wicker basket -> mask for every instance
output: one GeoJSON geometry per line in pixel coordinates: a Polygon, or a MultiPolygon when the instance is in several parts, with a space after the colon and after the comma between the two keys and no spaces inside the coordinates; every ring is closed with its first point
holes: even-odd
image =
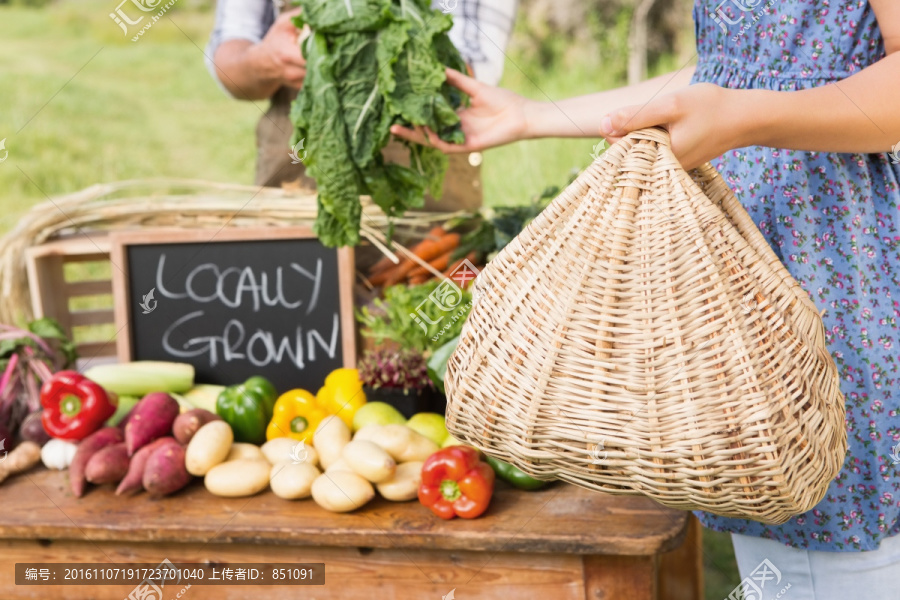
{"type": "Polygon", "coordinates": [[[843,401],[836,368],[825,348],[824,325],[808,296],[793,280],[715,170],[707,164],[689,176],[673,156],[666,131],[650,129],[632,133],[594,163],[480,273],[474,288],[474,305],[447,371],[448,427],[454,436],[541,479],[558,478],[590,489],[617,494],[644,494],[665,505],[778,524],[817,505],[843,463],[846,447],[843,401]]]}

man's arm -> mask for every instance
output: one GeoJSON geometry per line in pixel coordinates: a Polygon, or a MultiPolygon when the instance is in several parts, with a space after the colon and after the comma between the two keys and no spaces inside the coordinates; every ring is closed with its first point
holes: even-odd
{"type": "Polygon", "coordinates": [[[242,99],[268,99],[282,86],[300,88],[305,76],[305,63],[299,49],[299,32],[290,20],[299,13],[299,9],[283,14],[276,19],[272,3],[268,0],[219,0],[216,15],[216,25],[207,48],[207,66],[224,89],[234,97],[242,99]]]}

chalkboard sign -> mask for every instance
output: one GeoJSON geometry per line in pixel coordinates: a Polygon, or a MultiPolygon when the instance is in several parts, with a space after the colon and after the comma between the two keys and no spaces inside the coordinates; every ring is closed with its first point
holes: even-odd
{"type": "Polygon", "coordinates": [[[308,228],[292,228],[200,230],[144,230],[111,234],[111,245],[118,360],[160,360],[193,363],[197,382],[227,385],[242,382],[252,375],[266,376],[281,391],[299,387],[316,392],[332,369],[355,366],[355,335],[352,299],[353,257],[351,248],[336,249],[323,246],[308,228]]]}

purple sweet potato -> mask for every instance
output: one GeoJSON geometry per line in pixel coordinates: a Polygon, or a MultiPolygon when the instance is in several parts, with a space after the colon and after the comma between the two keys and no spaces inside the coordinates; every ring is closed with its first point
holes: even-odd
{"type": "Polygon", "coordinates": [[[116,495],[131,495],[140,491],[143,489],[142,481],[147,462],[151,454],[159,447],[164,444],[175,439],[171,437],[159,438],[141,448],[132,456],[127,473],[120,483],[116,490],[116,495]]]}
{"type": "Polygon", "coordinates": [[[188,444],[198,429],[210,421],[221,420],[221,417],[207,410],[203,409],[197,408],[178,415],[175,420],[172,429],[173,435],[178,442],[184,445],[188,444]]]}
{"type": "Polygon", "coordinates": [[[97,452],[89,459],[85,468],[85,477],[87,481],[95,484],[118,483],[125,475],[130,467],[125,442],[119,442],[105,447],[97,452]]]}
{"type": "Polygon", "coordinates": [[[74,457],[69,469],[70,486],[75,496],[82,497],[85,487],[85,469],[90,459],[94,454],[107,446],[123,442],[123,434],[121,430],[115,427],[105,427],[88,436],[79,443],[74,457]]]}
{"type": "Polygon", "coordinates": [[[175,492],[186,486],[191,481],[191,476],[185,469],[185,449],[173,439],[154,450],[150,455],[146,464],[142,480],[143,487],[151,496],[164,496],[175,492]]]}
{"type": "Polygon", "coordinates": [[[132,410],[125,428],[125,439],[129,456],[133,455],[139,448],[158,438],[169,435],[174,421],[178,415],[180,408],[178,402],[168,394],[160,392],[145,395],[132,410]]]}

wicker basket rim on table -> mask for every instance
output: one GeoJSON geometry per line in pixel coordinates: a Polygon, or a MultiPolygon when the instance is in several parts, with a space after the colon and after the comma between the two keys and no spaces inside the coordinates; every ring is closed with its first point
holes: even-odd
{"type": "Polygon", "coordinates": [[[539,478],[556,478],[605,493],[646,495],[665,505],[778,524],[818,504],[843,463],[846,450],[845,413],[836,367],[825,347],[824,326],[813,302],[786,270],[717,172],[708,164],[688,175],[674,157],[666,131],[655,128],[632,133],[596,160],[479,274],[474,289],[475,302],[447,371],[448,427],[454,436],[539,478]]]}

